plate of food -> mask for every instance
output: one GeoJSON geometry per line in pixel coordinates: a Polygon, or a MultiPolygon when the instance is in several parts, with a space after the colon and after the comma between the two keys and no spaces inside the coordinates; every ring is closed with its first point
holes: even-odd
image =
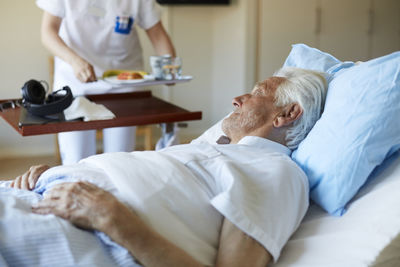
{"type": "Polygon", "coordinates": [[[143,82],[149,80],[147,73],[143,71],[127,70],[111,70],[104,72],[103,77],[104,80],[110,83],[117,84],[131,84],[143,82]]]}

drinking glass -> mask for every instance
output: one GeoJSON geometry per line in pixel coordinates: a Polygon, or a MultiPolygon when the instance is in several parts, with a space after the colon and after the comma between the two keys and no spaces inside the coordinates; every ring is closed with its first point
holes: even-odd
{"type": "Polygon", "coordinates": [[[172,59],[172,64],[174,67],[175,80],[176,79],[180,79],[182,76],[182,59],[180,57],[176,57],[172,59]]]}
{"type": "Polygon", "coordinates": [[[174,58],[167,58],[163,59],[163,65],[162,63],[163,72],[163,76],[165,80],[181,79],[182,65],[182,61],[180,57],[176,57],[174,58]]]}

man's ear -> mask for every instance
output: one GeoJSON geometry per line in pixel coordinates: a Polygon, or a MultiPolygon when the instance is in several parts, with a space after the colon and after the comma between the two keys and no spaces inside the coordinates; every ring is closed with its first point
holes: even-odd
{"type": "Polygon", "coordinates": [[[303,110],[299,104],[295,103],[285,106],[283,109],[275,118],[273,122],[273,127],[278,128],[289,125],[290,124],[299,119],[303,113],[303,110]]]}

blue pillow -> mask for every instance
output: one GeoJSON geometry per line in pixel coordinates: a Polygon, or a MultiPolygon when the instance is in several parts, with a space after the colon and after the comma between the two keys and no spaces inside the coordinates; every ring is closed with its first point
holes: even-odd
{"type": "Polygon", "coordinates": [[[372,171],[394,152],[400,148],[400,51],[359,64],[348,62],[341,62],[330,55],[304,45],[294,45],[284,65],[311,69],[328,72],[332,75],[330,80],[324,112],[319,120],[306,138],[292,154],[292,158],[303,168],[309,178],[311,199],[332,215],[341,216],[345,211],[345,207],[366,181],[372,171]]]}
{"type": "Polygon", "coordinates": [[[294,44],[290,53],[283,66],[289,66],[313,70],[327,73],[332,75],[344,68],[354,66],[354,62],[342,62],[331,55],[327,53],[321,51],[315,48],[312,48],[304,44],[294,44]]]}

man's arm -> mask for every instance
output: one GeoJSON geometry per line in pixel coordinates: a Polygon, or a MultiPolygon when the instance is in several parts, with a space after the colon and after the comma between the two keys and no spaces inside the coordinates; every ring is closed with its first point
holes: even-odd
{"type": "Polygon", "coordinates": [[[147,35],[151,42],[154,48],[156,53],[159,55],[163,55],[168,54],[175,58],[176,54],[176,53],[173,45],[170,39],[161,22],[161,21],[157,22],[154,26],[147,30],[146,31],[147,35]]]}
{"type": "MultiPolygon", "coordinates": [[[[119,243],[127,249],[145,266],[203,266],[197,262],[188,254],[146,226],[142,221],[134,227],[125,227],[130,226],[128,222],[115,223],[117,220],[109,225],[123,225],[126,229],[114,228],[118,233],[110,236],[114,237],[119,236],[119,240],[125,240],[119,243]],[[140,243],[137,239],[141,239],[140,243]]],[[[266,249],[255,240],[247,235],[228,220],[224,219],[222,230],[220,237],[220,244],[215,265],[218,267],[241,267],[245,266],[260,267],[264,267],[271,261],[272,257],[266,249]]],[[[120,219],[128,219],[119,216],[120,219]]]]}
{"type": "MultiPolygon", "coordinates": [[[[33,207],[33,211],[40,214],[52,213],[70,221],[80,227],[88,229],[96,229],[105,233],[113,240],[124,247],[144,266],[169,266],[180,267],[203,266],[183,250],[160,235],[147,225],[128,207],[119,201],[114,196],[92,184],[84,182],[77,183],[66,183],[57,185],[46,195],[45,199],[33,207]]],[[[217,266],[264,266],[270,261],[271,257],[267,251],[253,239],[249,237],[227,220],[225,220],[222,229],[217,261],[217,266]]]]}
{"type": "Polygon", "coordinates": [[[87,229],[95,229],[106,233],[112,240],[126,248],[132,255],[137,260],[144,266],[158,266],[162,267],[171,266],[176,267],[180,266],[189,267],[202,265],[181,249],[173,244],[157,233],[143,222],[133,211],[114,197],[114,196],[92,184],[84,182],[76,183],[65,183],[54,186],[46,195],[45,199],[32,208],[34,213],[43,214],[47,214],[51,213],[68,220],[79,227],[87,229]]]}
{"type": "Polygon", "coordinates": [[[228,266],[233,267],[250,266],[254,267],[265,266],[271,261],[272,257],[268,251],[260,244],[255,240],[246,234],[225,218],[223,224],[221,233],[217,258],[216,266],[228,266]]]}
{"type": "Polygon", "coordinates": [[[95,81],[96,78],[93,67],[91,64],[81,57],[73,50],[69,47],[66,44],[60,37],[58,33],[61,25],[62,20],[60,17],[54,16],[49,13],[45,11],[43,15],[41,29],[41,37],[43,45],[54,55],[60,58],[72,66],[75,76],[82,82],[88,82],[95,81]]]}

